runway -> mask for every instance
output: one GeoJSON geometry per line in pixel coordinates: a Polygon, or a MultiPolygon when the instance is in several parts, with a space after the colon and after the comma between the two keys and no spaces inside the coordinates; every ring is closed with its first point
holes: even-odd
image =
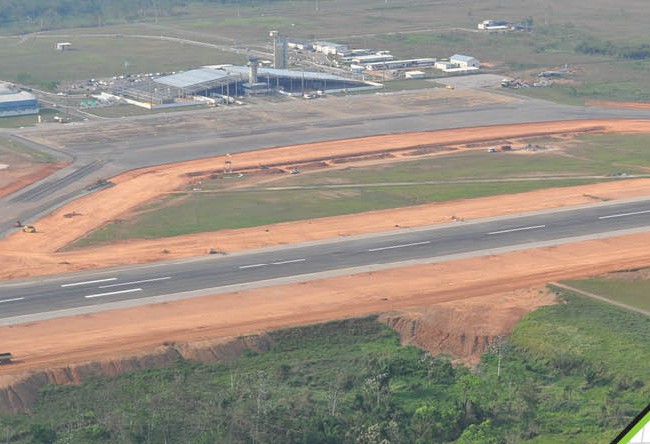
{"type": "Polygon", "coordinates": [[[591,237],[603,237],[629,230],[650,231],[650,198],[644,198],[521,215],[455,223],[416,229],[400,229],[386,233],[329,240],[231,255],[207,255],[201,258],[136,266],[13,282],[0,283],[0,326],[28,320],[72,313],[71,308],[82,312],[108,308],[121,301],[133,301],[137,304],[151,303],[153,297],[169,296],[167,300],[203,293],[210,294],[231,290],[242,284],[272,285],[287,279],[309,280],[323,277],[324,272],[345,274],[362,271],[368,267],[375,268],[401,266],[410,263],[427,263],[465,257],[488,255],[506,251],[558,244],[591,237]],[[24,318],[35,313],[39,316],[24,318]]]}

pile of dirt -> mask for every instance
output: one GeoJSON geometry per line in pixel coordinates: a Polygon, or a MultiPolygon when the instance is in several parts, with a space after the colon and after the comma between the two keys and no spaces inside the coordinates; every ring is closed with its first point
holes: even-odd
{"type": "Polygon", "coordinates": [[[556,299],[554,294],[546,288],[535,287],[528,289],[520,289],[491,295],[490,301],[483,297],[443,303],[437,305],[383,314],[380,319],[400,334],[402,344],[418,346],[433,355],[442,354],[451,355],[459,362],[475,366],[479,362],[481,355],[485,353],[496,338],[508,336],[523,316],[541,306],[555,303],[556,299]],[[499,301],[496,305],[493,300],[499,301]]]}

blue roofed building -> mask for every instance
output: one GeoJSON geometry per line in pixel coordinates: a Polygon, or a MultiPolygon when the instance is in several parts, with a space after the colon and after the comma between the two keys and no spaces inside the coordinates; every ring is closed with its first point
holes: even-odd
{"type": "Polygon", "coordinates": [[[0,117],[25,115],[38,114],[39,110],[38,102],[35,96],[25,91],[18,91],[9,87],[7,84],[0,84],[0,117]]]}

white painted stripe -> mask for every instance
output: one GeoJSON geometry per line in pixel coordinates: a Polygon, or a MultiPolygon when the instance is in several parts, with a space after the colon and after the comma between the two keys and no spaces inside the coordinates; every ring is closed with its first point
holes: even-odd
{"type": "Polygon", "coordinates": [[[142,291],[142,288],[133,288],[135,289],[131,289],[118,291],[88,295],[84,297],[86,298],[94,298],[119,294],[137,292],[142,291]]]}
{"type": "Polygon", "coordinates": [[[259,263],[261,264],[256,264],[241,266],[237,267],[240,269],[254,268],[261,267],[269,265],[265,263],[259,263]]]}
{"type": "Polygon", "coordinates": [[[23,300],[26,298],[22,297],[17,297],[19,298],[14,298],[10,299],[0,300],[0,303],[12,302],[17,301],[23,300]]]}
{"type": "Polygon", "coordinates": [[[135,281],[122,283],[106,285],[104,286],[99,286],[100,289],[116,287],[120,286],[133,285],[143,283],[153,282],[167,280],[172,279],[172,277],[161,277],[159,278],[155,278],[144,280],[135,281]]]}
{"type": "Polygon", "coordinates": [[[532,226],[519,228],[503,230],[491,232],[486,233],[489,235],[501,234],[513,232],[531,230],[544,228],[547,226],[545,225],[539,225],[535,226],[532,226]]]}
{"type": "Polygon", "coordinates": [[[645,211],[640,211],[627,213],[623,213],[610,215],[604,216],[599,217],[598,219],[602,220],[603,219],[615,218],[629,216],[637,215],[650,213],[650,210],[643,210],[645,211]]]}
{"type": "Polygon", "coordinates": [[[297,259],[293,260],[289,260],[277,262],[273,262],[272,265],[279,265],[292,263],[303,262],[307,260],[305,259],[297,259]]]}
{"type": "Polygon", "coordinates": [[[118,279],[114,277],[113,278],[109,278],[97,280],[81,282],[66,284],[61,285],[61,287],[69,287],[78,286],[97,283],[112,281],[114,281],[118,279]]]}
{"type": "Polygon", "coordinates": [[[429,244],[432,242],[430,241],[422,241],[424,242],[420,242],[405,244],[396,245],[385,247],[383,247],[370,249],[367,251],[372,252],[386,250],[392,249],[403,248],[407,247],[420,245],[429,244]]]}

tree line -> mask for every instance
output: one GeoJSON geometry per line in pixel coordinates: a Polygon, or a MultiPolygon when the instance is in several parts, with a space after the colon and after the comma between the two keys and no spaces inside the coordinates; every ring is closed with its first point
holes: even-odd
{"type": "MultiPolygon", "coordinates": [[[[194,4],[217,4],[221,5],[236,4],[243,6],[254,6],[257,2],[253,0],[198,0],[194,1],[180,0],[4,0],[0,9],[0,27],[16,27],[21,31],[36,29],[41,30],[64,27],[71,24],[85,26],[101,25],[107,22],[152,20],[158,17],[173,15],[175,8],[194,4]]],[[[281,0],[267,0],[271,1],[283,1],[281,0]]]]}

